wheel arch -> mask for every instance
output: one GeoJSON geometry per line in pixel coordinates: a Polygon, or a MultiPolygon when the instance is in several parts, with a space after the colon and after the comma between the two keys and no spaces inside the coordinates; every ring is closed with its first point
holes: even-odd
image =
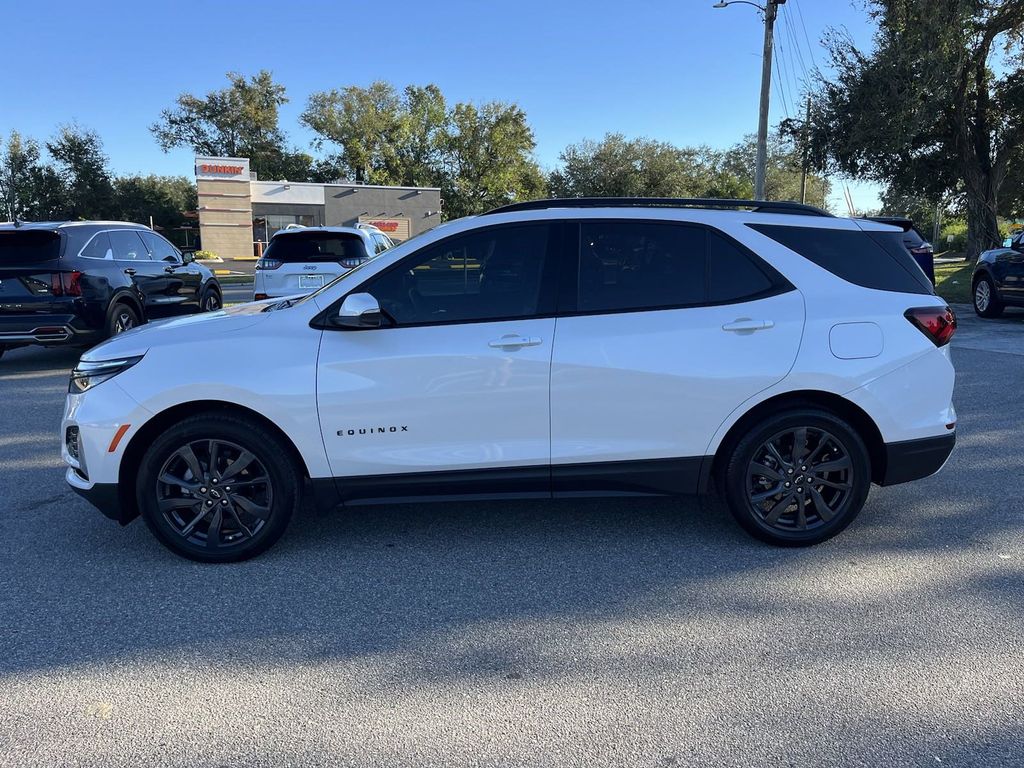
{"type": "Polygon", "coordinates": [[[119,303],[124,303],[130,305],[138,314],[141,321],[146,323],[146,315],[143,303],[132,291],[125,289],[114,292],[107,306],[107,316],[109,317],[113,307],[119,303]]]}
{"type": "Polygon", "coordinates": [[[207,400],[198,400],[178,404],[158,413],[144,423],[132,437],[124,450],[118,471],[118,491],[122,512],[122,525],[134,519],[139,513],[135,496],[135,486],[134,481],[146,449],[163,432],[186,418],[205,414],[232,415],[253,420],[279,437],[288,448],[292,459],[306,480],[310,478],[310,472],[303,456],[289,436],[272,421],[253,409],[227,401],[207,400]]]}
{"type": "Polygon", "coordinates": [[[763,418],[784,409],[807,407],[819,408],[835,414],[849,422],[864,442],[868,451],[872,481],[878,483],[884,477],[886,468],[886,455],[885,443],[880,431],[871,416],[855,403],[834,393],[817,390],[800,390],[775,395],[752,406],[730,427],[720,442],[713,456],[710,470],[705,476],[717,481],[732,450],[741,437],[763,418]]]}

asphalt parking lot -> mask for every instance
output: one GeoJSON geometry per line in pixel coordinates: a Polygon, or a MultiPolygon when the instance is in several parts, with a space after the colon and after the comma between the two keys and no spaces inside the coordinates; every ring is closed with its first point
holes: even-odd
{"type": "Polygon", "coordinates": [[[25,349],[6,354],[0,366],[0,765],[337,766],[1023,765],[1024,749],[1024,312],[997,322],[980,321],[961,308],[962,328],[955,341],[959,445],[943,473],[912,485],[873,490],[861,518],[841,537],[809,550],[775,550],[746,538],[713,500],[621,500],[413,505],[303,514],[273,551],[254,561],[225,568],[185,562],[161,548],[138,521],[122,530],[64,488],[57,434],[72,352],[25,349]]]}

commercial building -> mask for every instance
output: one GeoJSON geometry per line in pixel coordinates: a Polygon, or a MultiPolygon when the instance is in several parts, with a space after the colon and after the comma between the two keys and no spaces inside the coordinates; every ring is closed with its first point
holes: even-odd
{"type": "Polygon", "coordinates": [[[439,224],[441,220],[441,198],[439,188],[378,186],[349,183],[300,183],[284,181],[260,181],[251,173],[248,158],[197,156],[195,160],[200,238],[202,248],[226,259],[251,259],[257,257],[275,232],[291,224],[307,226],[348,226],[361,222],[372,223],[396,241],[401,241],[439,224]]]}

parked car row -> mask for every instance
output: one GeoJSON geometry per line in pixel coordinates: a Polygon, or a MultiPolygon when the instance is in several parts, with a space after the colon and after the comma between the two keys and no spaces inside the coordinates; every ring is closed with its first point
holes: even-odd
{"type": "Polygon", "coordinates": [[[0,224],[0,352],[28,344],[87,347],[156,318],[220,309],[222,305],[222,288],[212,273],[155,232],[143,226],[121,222],[46,222],[0,224]]]}

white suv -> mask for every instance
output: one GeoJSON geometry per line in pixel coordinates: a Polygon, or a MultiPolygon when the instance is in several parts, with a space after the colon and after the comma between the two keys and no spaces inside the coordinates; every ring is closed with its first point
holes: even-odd
{"type": "Polygon", "coordinates": [[[374,226],[359,224],[354,227],[298,227],[279,230],[271,239],[264,254],[255,264],[254,300],[259,300],[305,294],[318,289],[340,276],[393,246],[394,242],[374,226]]]}
{"type": "Polygon", "coordinates": [[[109,516],[125,524],[140,513],[159,540],[180,555],[203,561],[236,561],[262,552],[279,538],[307,492],[321,505],[376,503],[405,499],[689,494],[718,487],[739,524],[760,539],[783,545],[809,545],[837,534],[858,515],[872,482],[887,486],[936,473],[953,449],[956,419],[951,400],[955,376],[948,345],[956,320],[902,244],[896,227],[835,217],[791,202],[627,200],[539,200],[448,223],[361,265],[308,297],[244,305],[125,333],[87,352],[72,374],[62,429],[68,483],[109,516]]]}

